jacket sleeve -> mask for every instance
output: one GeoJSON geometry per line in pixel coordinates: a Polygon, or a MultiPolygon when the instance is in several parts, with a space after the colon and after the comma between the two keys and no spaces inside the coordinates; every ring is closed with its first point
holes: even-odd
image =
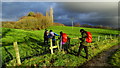
{"type": "Polygon", "coordinates": [[[81,40],[84,41],[86,40],[87,34],[85,33],[83,33],[81,40]]]}
{"type": "Polygon", "coordinates": [[[48,35],[47,38],[50,38],[52,36],[48,35]]]}
{"type": "Polygon", "coordinates": [[[59,36],[61,36],[55,33],[54,34],[54,35],[59,36]]]}
{"type": "Polygon", "coordinates": [[[87,36],[87,34],[85,33],[83,33],[82,38],[86,38],[87,36]]]}

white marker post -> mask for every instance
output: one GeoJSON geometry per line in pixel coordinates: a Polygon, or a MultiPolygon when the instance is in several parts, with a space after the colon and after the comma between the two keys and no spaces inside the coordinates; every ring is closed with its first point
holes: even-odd
{"type": "Polygon", "coordinates": [[[52,39],[50,39],[50,44],[51,54],[53,54],[53,49],[52,46],[53,48],[52,43],[52,39]]]}
{"type": "Polygon", "coordinates": [[[100,36],[98,36],[98,42],[100,40],[100,36]]]}
{"type": "Polygon", "coordinates": [[[18,47],[17,42],[15,42],[13,43],[16,54],[16,58],[17,62],[18,65],[22,65],[21,64],[20,58],[19,51],[18,47]]]}
{"type": "Polygon", "coordinates": [[[105,41],[107,38],[107,36],[105,36],[105,41]]]}
{"type": "Polygon", "coordinates": [[[112,36],[110,34],[110,39],[112,39],[112,36]]]}
{"type": "Polygon", "coordinates": [[[72,31],[73,29],[73,24],[74,18],[71,18],[72,24],[72,31]]]}
{"type": "Polygon", "coordinates": [[[52,39],[50,39],[50,46],[51,54],[53,54],[53,50],[54,48],[58,48],[59,52],[60,51],[59,44],[59,40],[56,41],[57,44],[54,46],[52,46],[53,42],[52,44],[52,39]]]}
{"type": "Polygon", "coordinates": [[[57,47],[60,52],[59,44],[59,40],[55,41],[57,42],[57,47]]]}

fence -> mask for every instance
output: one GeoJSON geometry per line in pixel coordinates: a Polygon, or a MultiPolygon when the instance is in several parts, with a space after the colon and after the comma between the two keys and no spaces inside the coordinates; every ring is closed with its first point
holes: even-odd
{"type": "Polygon", "coordinates": [[[50,46],[51,54],[53,54],[53,50],[54,48],[58,48],[59,52],[60,51],[59,44],[59,40],[57,38],[56,43],[56,44],[57,45],[53,46],[52,39],[50,39],[50,46]]]}
{"type": "MultiPolygon", "coordinates": [[[[50,46],[51,54],[54,54],[53,49],[56,48],[57,48],[60,52],[62,48],[62,44],[59,43],[62,42],[58,39],[57,38],[56,43],[54,47],[53,44],[52,39],[50,39],[50,46]]],[[[20,54],[19,55],[19,50],[17,42],[13,42],[14,50],[15,48],[16,57],[17,65],[21,65],[20,54]]],[[[113,35],[107,35],[103,36],[97,36],[97,40],[95,40],[99,42],[101,38],[105,40],[109,38],[110,39],[117,38],[117,35],[111,36],[113,35]]],[[[71,41],[70,40],[69,38],[67,45],[68,44],[69,47],[71,41]]],[[[77,37],[75,38],[70,38],[73,39],[80,39],[77,37]]],[[[95,45],[92,43],[88,44],[91,45],[95,45]]],[[[78,41],[78,43],[79,43],[79,42],[78,41]]]]}

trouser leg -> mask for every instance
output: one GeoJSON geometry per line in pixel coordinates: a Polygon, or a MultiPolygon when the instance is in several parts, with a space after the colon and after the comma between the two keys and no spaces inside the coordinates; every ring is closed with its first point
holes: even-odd
{"type": "Polygon", "coordinates": [[[86,45],[84,48],[86,54],[86,58],[88,58],[88,47],[86,45]]]}
{"type": "Polygon", "coordinates": [[[48,38],[46,38],[46,41],[48,45],[48,38]]]}
{"type": "Polygon", "coordinates": [[[62,50],[63,49],[62,45],[62,41],[60,39],[59,45],[60,43],[60,49],[62,50]]]}
{"type": "Polygon", "coordinates": [[[70,38],[68,38],[68,46],[70,46],[70,38]]]}
{"type": "Polygon", "coordinates": [[[45,45],[46,38],[44,38],[44,43],[45,45]]]}
{"type": "Polygon", "coordinates": [[[56,42],[55,37],[56,36],[53,36],[52,41],[54,47],[55,45],[55,40],[56,42]]]}
{"type": "Polygon", "coordinates": [[[55,45],[55,41],[52,41],[53,45],[54,47],[55,45]]]}
{"type": "Polygon", "coordinates": [[[48,38],[46,37],[44,37],[44,44],[48,44],[48,38]]]}
{"type": "Polygon", "coordinates": [[[79,56],[81,52],[83,47],[85,46],[81,45],[80,45],[77,55],[78,56],[79,56]]]}

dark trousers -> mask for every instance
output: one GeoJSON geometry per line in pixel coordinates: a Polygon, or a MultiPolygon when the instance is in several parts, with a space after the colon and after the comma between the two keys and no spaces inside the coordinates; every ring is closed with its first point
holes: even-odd
{"type": "Polygon", "coordinates": [[[56,42],[55,37],[54,35],[52,38],[52,43],[54,47],[55,45],[55,40],[56,42]]]}
{"type": "Polygon", "coordinates": [[[56,40],[52,41],[53,46],[55,46],[55,41],[56,40]]]}
{"type": "Polygon", "coordinates": [[[48,38],[46,37],[44,37],[44,44],[48,44],[48,38]]]}
{"type": "Polygon", "coordinates": [[[81,44],[80,43],[79,51],[78,49],[78,54],[76,55],[80,56],[80,54],[83,48],[84,48],[86,54],[86,58],[88,58],[88,47],[81,44]]]}

